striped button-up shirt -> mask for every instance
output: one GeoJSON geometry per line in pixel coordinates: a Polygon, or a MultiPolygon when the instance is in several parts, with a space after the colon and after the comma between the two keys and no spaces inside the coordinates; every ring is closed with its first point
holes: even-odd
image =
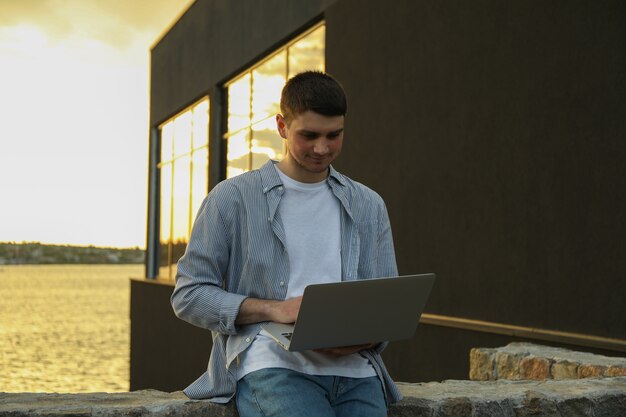
{"type": "MultiPolygon", "coordinates": [[[[234,324],[241,304],[247,297],[276,300],[285,300],[289,278],[289,261],[285,246],[285,234],[278,209],[284,188],[272,162],[270,161],[260,168],[219,183],[204,200],[196,218],[185,254],[178,262],[176,286],[171,299],[176,315],[187,322],[212,331],[213,343],[207,371],[184,391],[193,399],[209,398],[216,402],[229,402],[236,390],[236,369],[238,355],[248,347],[260,330],[260,324],[240,326],[234,324]]],[[[385,205],[381,197],[369,188],[346,177],[330,167],[328,184],[341,206],[341,258],[342,280],[350,280],[397,276],[397,271],[390,224],[385,205]]],[[[386,344],[382,343],[374,348],[361,352],[373,365],[382,382],[388,403],[397,402],[402,397],[385,368],[380,355],[386,344]]]]}

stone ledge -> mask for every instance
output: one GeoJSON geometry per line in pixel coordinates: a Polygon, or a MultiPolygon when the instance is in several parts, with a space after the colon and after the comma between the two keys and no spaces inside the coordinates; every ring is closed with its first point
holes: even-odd
{"type": "Polygon", "coordinates": [[[476,381],[496,380],[500,379],[523,380],[569,379],[576,379],[592,377],[603,377],[626,376],[626,358],[616,357],[610,357],[560,348],[549,347],[527,343],[512,343],[504,347],[496,348],[473,348],[470,353],[470,379],[476,381]]]}
{"type": "MultiPolygon", "coordinates": [[[[626,377],[571,380],[523,381],[451,381],[412,384],[408,383],[398,383],[405,399],[390,408],[389,417],[426,416],[430,417],[465,416],[517,416],[547,416],[576,417],[586,415],[613,417],[626,415],[626,377]]],[[[182,392],[168,393],[150,390],[125,393],[54,394],[34,393],[0,393],[0,417],[22,417],[26,416],[49,417],[71,416],[76,417],[191,417],[195,416],[210,417],[237,417],[237,412],[232,404],[225,406],[213,404],[208,401],[189,400],[182,392]]]]}

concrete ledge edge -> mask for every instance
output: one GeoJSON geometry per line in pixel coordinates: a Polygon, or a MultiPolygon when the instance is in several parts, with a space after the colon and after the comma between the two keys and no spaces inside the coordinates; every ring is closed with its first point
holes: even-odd
{"type": "MultiPolygon", "coordinates": [[[[440,382],[416,383],[397,383],[405,398],[390,408],[389,417],[412,416],[490,416],[549,415],[569,416],[586,415],[621,416],[626,415],[626,377],[592,378],[576,380],[520,381],[481,381],[451,380],[440,382]]],[[[45,416],[97,416],[106,417],[129,416],[174,417],[178,416],[237,417],[234,404],[222,405],[214,404],[206,400],[190,400],[181,392],[168,393],[154,390],[143,390],[123,393],[84,393],[66,394],[44,393],[0,393],[0,417],[45,416]]]]}

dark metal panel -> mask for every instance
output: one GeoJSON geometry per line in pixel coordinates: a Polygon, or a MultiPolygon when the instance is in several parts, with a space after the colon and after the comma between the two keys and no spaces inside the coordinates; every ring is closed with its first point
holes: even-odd
{"type": "Polygon", "coordinates": [[[626,4],[619,1],[540,2],[483,0],[463,3],[444,1],[399,1],[393,2],[342,0],[327,9],[327,68],[343,82],[350,98],[343,155],[335,166],[379,191],[387,202],[394,229],[400,272],[435,272],[439,275],[427,310],[431,313],[624,339],[626,323],[622,298],[626,291],[626,238],[626,193],[622,192],[626,169],[623,139],[626,135],[626,19],[626,4]]]}
{"type": "Polygon", "coordinates": [[[226,177],[226,146],[223,136],[226,131],[227,119],[227,115],[226,111],[227,107],[226,95],[223,87],[217,86],[210,91],[210,121],[209,144],[209,182],[208,186],[209,190],[226,177]]]}
{"type": "Polygon", "coordinates": [[[130,390],[155,389],[169,392],[182,390],[205,371],[211,346],[211,333],[186,323],[175,317],[169,299],[174,287],[146,280],[131,280],[131,318],[130,390]]]}
{"type": "Polygon", "coordinates": [[[148,197],[147,230],[146,254],[145,265],[145,278],[154,278],[158,275],[159,243],[159,235],[160,225],[158,221],[160,217],[160,177],[158,173],[157,165],[159,161],[160,149],[160,130],[155,127],[150,129],[149,143],[148,180],[148,197]]]}
{"type": "Polygon", "coordinates": [[[197,0],[151,51],[151,101],[150,124],[154,125],[164,121],[206,93],[213,87],[226,81],[321,17],[325,8],[336,0],[312,0],[303,2],[287,0],[251,0],[243,1],[197,0]]]}

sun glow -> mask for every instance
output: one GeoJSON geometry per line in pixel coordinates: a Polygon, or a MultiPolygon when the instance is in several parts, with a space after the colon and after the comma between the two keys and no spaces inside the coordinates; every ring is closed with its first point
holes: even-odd
{"type": "Polygon", "coordinates": [[[169,1],[135,1],[126,6],[116,2],[96,1],[61,1],[39,1],[3,2],[0,6],[0,133],[2,163],[0,167],[0,187],[2,202],[0,210],[0,241],[35,241],[66,244],[90,244],[106,246],[144,246],[145,234],[147,162],[149,47],[157,37],[187,4],[189,0],[169,1]]]}

